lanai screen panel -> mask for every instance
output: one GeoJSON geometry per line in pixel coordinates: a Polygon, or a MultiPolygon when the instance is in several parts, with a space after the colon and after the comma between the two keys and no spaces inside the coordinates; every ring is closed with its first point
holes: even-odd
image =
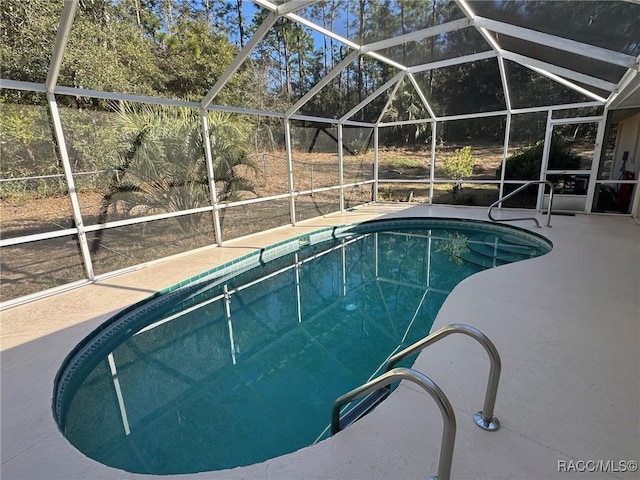
{"type": "Polygon", "coordinates": [[[504,60],[507,82],[508,82],[512,108],[524,108],[550,106],[561,104],[580,103],[593,101],[593,99],[528,68],[512,61],[504,60]]]}
{"type": "Polygon", "coordinates": [[[427,105],[422,99],[418,90],[416,90],[415,86],[406,75],[399,83],[395,92],[390,92],[393,94],[382,117],[382,122],[414,121],[414,120],[431,118],[427,105]]]}
{"type": "Polygon", "coordinates": [[[562,36],[562,37],[634,56],[640,55],[640,39],[637,34],[640,29],[640,5],[623,1],[532,1],[528,0],[486,1],[468,0],[467,3],[476,15],[549,34],[562,36]]]}
{"type": "MultiPolygon", "coordinates": [[[[287,18],[280,18],[266,33],[237,71],[214,99],[213,104],[274,112],[286,112],[316,84],[329,73],[350,50],[347,46],[334,40],[331,49],[327,48],[325,36],[287,18]]],[[[269,11],[258,11],[253,21],[258,22],[264,20],[269,11]]]]}
{"type": "MultiPolygon", "coordinates": [[[[59,109],[80,206],[85,225],[99,224],[145,216],[184,211],[209,206],[211,202],[208,186],[199,112],[193,108],[145,104],[130,102],[112,102],[104,109],[81,109],[63,105],[59,109]]],[[[70,97],[61,96],[61,103],[74,103],[70,97]]],[[[223,122],[212,118],[213,130],[223,122]]],[[[214,111],[210,117],[220,116],[214,111]]]]}
{"type": "Polygon", "coordinates": [[[319,117],[338,119],[344,116],[360,104],[378,92],[378,95],[351,116],[350,120],[366,122],[375,122],[382,112],[391,91],[390,89],[380,91],[381,87],[392,80],[398,72],[396,68],[370,57],[362,55],[354,60],[337,75],[301,108],[299,113],[319,117]]]}
{"type": "Polygon", "coordinates": [[[2,202],[0,224],[3,239],[56,231],[73,228],[71,199],[68,194],[68,187],[63,167],[57,154],[55,140],[51,126],[51,120],[43,94],[31,93],[28,101],[17,103],[0,103],[0,179],[0,198],[2,202]],[[52,198],[46,206],[39,206],[42,199],[48,197],[52,198]],[[38,104],[30,104],[32,100],[38,104]]]}
{"type": "Polygon", "coordinates": [[[491,46],[474,27],[459,29],[416,41],[407,42],[382,49],[376,50],[381,55],[407,67],[412,67],[435,62],[492,50],[491,46]]]}
{"type": "Polygon", "coordinates": [[[506,108],[504,93],[497,60],[492,58],[473,62],[461,64],[415,74],[416,80],[429,103],[438,117],[445,116],[496,111],[500,111],[506,108]]]}
{"type": "Polygon", "coordinates": [[[625,67],[587,57],[555,48],[530,42],[525,40],[502,34],[493,34],[500,46],[508,51],[551,64],[593,77],[611,82],[618,82],[622,77],[626,71],[625,67]]]}
{"type": "Polygon", "coordinates": [[[621,80],[629,67],[633,65],[640,50],[640,4],[632,2],[612,1],[521,1],[470,1],[466,3],[475,16],[476,23],[488,30],[488,34],[503,51],[505,58],[516,61],[529,67],[541,69],[592,93],[604,101],[621,80]]]}

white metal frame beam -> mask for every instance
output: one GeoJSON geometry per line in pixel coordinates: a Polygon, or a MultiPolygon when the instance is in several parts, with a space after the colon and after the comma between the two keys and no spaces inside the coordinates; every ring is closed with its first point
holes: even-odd
{"type": "Polygon", "coordinates": [[[407,73],[403,72],[399,72],[397,74],[362,101],[339,119],[338,122],[341,124],[374,100],[376,98],[382,94],[387,90],[393,85],[401,81],[407,73]]]}
{"type": "Polygon", "coordinates": [[[49,92],[46,94],[52,122],[54,134],[58,145],[58,149],[63,166],[68,191],[71,204],[73,217],[77,230],[78,240],[87,278],[93,281],[95,277],[93,269],[91,255],[84,227],[82,214],[78,198],[70,161],[60,118],[55,97],[53,93],[49,92]]]}
{"type": "Polygon", "coordinates": [[[380,113],[376,122],[375,121],[376,125],[380,123],[387,112],[392,103],[395,98],[397,91],[404,81],[405,75],[396,83],[391,92],[383,108],[380,113]]]}
{"type": "Polygon", "coordinates": [[[408,76],[409,79],[428,112],[431,118],[436,118],[436,114],[431,107],[426,97],[422,91],[415,78],[412,73],[409,73],[408,76]]]}
{"type": "Polygon", "coordinates": [[[584,74],[552,64],[534,59],[529,57],[504,50],[502,53],[502,57],[520,64],[528,68],[537,68],[569,79],[607,91],[612,91],[616,88],[616,84],[605,80],[584,74]]]}
{"type": "Polygon", "coordinates": [[[203,140],[206,166],[208,175],[208,182],[210,198],[213,209],[213,224],[216,243],[221,247],[223,240],[222,235],[217,193],[215,182],[213,157],[210,139],[211,139],[206,110],[201,110],[200,112],[203,140]]]}
{"type": "Polygon", "coordinates": [[[449,32],[458,30],[472,26],[472,22],[465,18],[408,33],[387,39],[363,45],[360,49],[361,53],[371,52],[410,42],[423,40],[449,32]]]}
{"type": "Polygon", "coordinates": [[[267,34],[271,27],[275,24],[279,17],[277,13],[272,12],[262,23],[248,42],[236,56],[226,70],[218,79],[214,85],[206,95],[201,102],[200,107],[206,109],[216,96],[222,89],[233,75],[249,56],[255,47],[263,38],[267,34]]]}
{"type": "Polygon", "coordinates": [[[46,85],[41,83],[28,82],[5,79],[0,78],[0,89],[8,89],[30,91],[46,93],[46,85]]]}
{"type": "Polygon", "coordinates": [[[608,63],[630,68],[635,63],[635,57],[626,54],[596,46],[521,27],[474,15],[473,19],[476,26],[481,27],[493,32],[499,33],[519,39],[572,53],[578,55],[608,63]]]}
{"type": "Polygon", "coordinates": [[[58,77],[61,67],[64,53],[75,15],[78,5],[78,0],[65,1],[59,25],[57,30],[55,44],[49,69],[45,85],[48,92],[52,92],[56,85],[58,77]]]}
{"type": "Polygon", "coordinates": [[[291,107],[285,112],[285,118],[289,118],[313,97],[317,93],[328,84],[337,76],[352,62],[359,56],[359,52],[356,49],[347,55],[339,64],[320,81],[315,85],[301,98],[291,107]]]}
{"type": "MultiPolygon", "coordinates": [[[[503,90],[503,94],[505,101],[505,105],[508,111],[511,111],[511,98],[507,80],[505,66],[502,57],[502,50],[487,30],[479,26],[475,25],[474,21],[474,25],[477,30],[497,55],[499,71],[503,90]]],[[[466,17],[473,21],[476,16],[467,3],[466,0],[455,0],[457,5],[462,11],[466,17]]]]}
{"type": "Polygon", "coordinates": [[[200,108],[200,103],[181,100],[141,95],[101,91],[71,87],[58,86],[53,90],[56,95],[80,96],[94,98],[141,103],[145,103],[149,104],[196,108],[200,108]]]}
{"type": "Polygon", "coordinates": [[[450,66],[463,64],[486,59],[498,57],[498,53],[489,49],[489,51],[443,60],[407,68],[408,73],[418,73],[422,72],[450,66]]]}
{"type": "MultiPolygon", "coordinates": [[[[616,88],[607,100],[606,105],[607,108],[612,107],[614,103],[619,96],[625,92],[625,91],[629,87],[640,72],[640,54],[636,59],[635,63],[625,74],[619,82],[616,88]]],[[[629,96],[625,93],[625,97],[629,96]]]]}
{"type": "Polygon", "coordinates": [[[276,7],[276,11],[279,16],[287,15],[301,9],[316,3],[320,2],[322,0],[290,0],[276,7]]]}
{"type": "Polygon", "coordinates": [[[569,81],[564,78],[540,68],[535,67],[531,66],[526,66],[533,71],[549,78],[588,97],[600,102],[605,103],[606,99],[594,93],[589,90],[584,88],[569,81]]]}
{"type": "Polygon", "coordinates": [[[503,56],[499,55],[497,58],[499,71],[503,88],[503,92],[505,101],[506,108],[510,113],[512,109],[511,96],[507,77],[505,65],[503,56]]]}

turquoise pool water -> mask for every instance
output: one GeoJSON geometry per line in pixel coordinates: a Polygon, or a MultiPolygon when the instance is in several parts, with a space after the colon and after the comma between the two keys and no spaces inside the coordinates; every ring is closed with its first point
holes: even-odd
{"type": "Polygon", "coordinates": [[[514,228],[477,222],[409,219],[377,222],[326,229],[270,247],[198,276],[123,311],[98,328],[71,353],[57,376],[53,410],[64,436],[85,455],[105,464],[132,472],[171,474],[218,470],[255,463],[299,449],[327,437],[331,407],[335,398],[375,376],[391,354],[427,335],[446,296],[463,278],[488,268],[541,255],[550,250],[550,244],[539,236],[514,228]]]}

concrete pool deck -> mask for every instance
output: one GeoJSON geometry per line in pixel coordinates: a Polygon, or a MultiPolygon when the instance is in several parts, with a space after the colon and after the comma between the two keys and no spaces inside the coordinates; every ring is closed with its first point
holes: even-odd
{"type": "MultiPolygon", "coordinates": [[[[552,216],[552,228],[531,229],[549,238],[555,246],[548,255],[481,272],[462,281],[447,298],[436,319],[434,329],[453,323],[467,323],[483,331],[496,344],[503,362],[495,412],[503,427],[497,432],[486,432],[473,425],[472,415],[481,408],[490,364],[484,350],[468,337],[452,336],[422,352],[413,368],[431,377],[449,397],[456,414],[458,426],[451,478],[541,480],[571,478],[640,478],[640,472],[625,471],[627,462],[640,459],[640,226],[630,217],[614,216],[552,216]]],[[[65,440],[55,424],[51,409],[54,376],[67,354],[85,336],[116,311],[163,288],[253,250],[319,227],[393,216],[423,216],[486,219],[486,209],[402,204],[372,204],[341,215],[335,214],[229,242],[191,254],[153,263],[145,268],[2,311],[1,342],[1,469],[1,479],[142,479],[157,478],[204,479],[420,479],[437,473],[442,427],[441,413],[427,394],[406,381],[370,415],[327,441],[256,465],[217,472],[161,477],[133,474],[101,465],[81,454],[65,440]]],[[[506,218],[520,215],[506,210],[497,214],[506,218]]],[[[532,222],[514,222],[517,226],[532,228],[532,222]]]]}

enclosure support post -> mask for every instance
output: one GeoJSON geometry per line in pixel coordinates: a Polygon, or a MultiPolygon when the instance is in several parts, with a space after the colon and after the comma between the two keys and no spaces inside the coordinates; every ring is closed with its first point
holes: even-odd
{"type": "Polygon", "coordinates": [[[63,167],[68,191],[72,206],[73,218],[77,232],[81,252],[88,280],[94,280],[95,276],[94,274],[90,252],[85,231],[71,167],[63,131],[55,97],[53,93],[47,92],[47,99],[59,152],[63,167]]]}
{"type": "Polygon", "coordinates": [[[344,212],[344,169],[343,146],[343,125],[338,123],[338,150],[339,170],[340,202],[339,201],[340,213],[344,212]]]}
{"type": "Polygon", "coordinates": [[[285,139],[286,153],[288,172],[288,179],[290,199],[290,212],[291,224],[295,226],[296,224],[296,217],[294,193],[294,185],[293,162],[292,153],[291,130],[290,120],[287,116],[284,123],[285,131],[285,139]]]}
{"type": "Polygon", "coordinates": [[[586,213],[592,213],[593,202],[597,185],[598,168],[603,151],[605,147],[605,136],[608,113],[607,107],[605,106],[602,117],[598,124],[595,144],[594,155],[590,169],[591,173],[589,177],[589,181],[585,209],[586,213]]]}
{"type": "MultiPolygon", "coordinates": [[[[548,166],[552,137],[553,128],[552,119],[552,115],[553,111],[549,108],[547,116],[546,130],[544,144],[542,160],[541,159],[540,181],[546,180],[546,173],[548,166]]],[[[545,184],[540,184],[538,194],[536,209],[541,211],[543,207],[543,198],[544,196],[545,184]]]]}
{"type": "MultiPolygon", "coordinates": [[[[506,172],[506,167],[510,137],[510,130],[511,126],[512,114],[509,112],[506,117],[505,133],[503,151],[503,156],[501,166],[501,173],[500,178],[499,193],[498,198],[502,198],[504,194],[504,184],[506,172]]],[[[502,203],[498,204],[498,208],[502,209],[502,203]]]]}
{"type": "Polygon", "coordinates": [[[432,123],[432,137],[430,169],[429,199],[429,205],[433,204],[434,183],[435,171],[436,143],[437,139],[437,122],[435,119],[432,123]]]}
{"type": "Polygon", "coordinates": [[[79,3],[78,0],[64,2],[63,10],[57,32],[55,44],[46,81],[46,87],[48,92],[52,92],[56,85],[61,67],[64,53],[68,40],[77,8],[79,3]]]}
{"type": "Polygon", "coordinates": [[[205,159],[207,168],[209,184],[210,196],[213,208],[213,217],[215,237],[216,242],[220,247],[222,244],[222,239],[221,226],[217,193],[215,183],[213,160],[208,122],[206,115],[206,110],[201,109],[201,120],[203,132],[203,141],[205,153],[205,159]]]}
{"type": "Polygon", "coordinates": [[[374,178],[372,201],[376,202],[378,201],[379,175],[378,171],[379,165],[379,127],[377,124],[374,128],[374,155],[373,176],[373,180],[374,178]]]}

